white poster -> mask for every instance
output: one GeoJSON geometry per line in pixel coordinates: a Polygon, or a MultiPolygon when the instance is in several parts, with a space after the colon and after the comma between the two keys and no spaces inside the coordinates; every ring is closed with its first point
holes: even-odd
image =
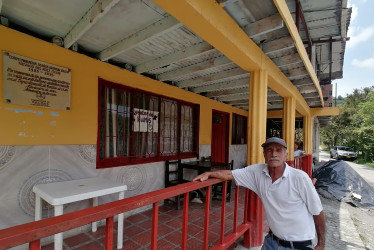
{"type": "Polygon", "coordinates": [[[3,69],[4,91],[4,101],[8,103],[57,109],[70,110],[71,69],[61,67],[25,57],[5,51],[3,51],[3,69]]]}
{"type": "Polygon", "coordinates": [[[140,109],[134,108],[133,111],[133,115],[134,119],[133,124],[133,131],[136,132],[158,132],[158,116],[159,112],[155,111],[140,109]]]}

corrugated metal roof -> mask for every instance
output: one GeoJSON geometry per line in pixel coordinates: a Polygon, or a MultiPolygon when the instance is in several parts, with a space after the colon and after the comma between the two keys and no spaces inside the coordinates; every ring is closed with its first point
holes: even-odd
{"type": "MultiPolygon", "coordinates": [[[[51,0],[47,1],[37,0],[13,0],[3,2],[0,15],[8,19],[10,27],[50,41],[53,36],[62,37],[68,49],[74,43],[78,45],[78,52],[87,54],[97,58],[154,78],[232,105],[244,109],[248,109],[248,91],[249,73],[240,68],[184,25],[179,22],[150,0],[114,0],[110,1],[80,0],[79,4],[73,0],[51,0]]],[[[221,1],[224,9],[269,57],[299,90],[310,107],[321,107],[318,93],[298,53],[287,29],[283,24],[277,9],[271,0],[228,0],[221,1]],[[273,27],[265,29],[271,23],[273,27]]],[[[342,77],[347,30],[349,25],[351,12],[346,1],[330,0],[300,0],[301,8],[306,22],[307,32],[301,24],[300,35],[308,48],[308,39],[312,41],[315,58],[315,70],[321,84],[325,84],[342,77]]],[[[282,108],[282,98],[269,88],[269,110],[282,108]]],[[[295,20],[296,12],[295,0],[288,0],[287,4],[295,20]]]]}

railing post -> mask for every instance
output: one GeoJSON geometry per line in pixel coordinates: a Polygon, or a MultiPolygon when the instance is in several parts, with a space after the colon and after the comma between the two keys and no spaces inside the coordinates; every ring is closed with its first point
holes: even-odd
{"type": "Polygon", "coordinates": [[[222,203],[221,216],[221,220],[220,237],[220,244],[223,244],[225,229],[225,219],[226,209],[227,185],[227,181],[225,181],[223,182],[222,193],[222,203]]]}
{"type": "Polygon", "coordinates": [[[188,192],[184,194],[183,209],[183,216],[182,233],[182,242],[181,249],[187,249],[187,238],[188,220],[189,200],[189,192],[188,192]]]}
{"type": "Polygon", "coordinates": [[[106,218],[106,228],[105,245],[105,249],[108,250],[112,250],[113,248],[113,232],[114,218],[113,216],[111,217],[106,218]]]}
{"type": "Polygon", "coordinates": [[[304,157],[303,162],[303,170],[308,174],[311,179],[312,175],[312,156],[313,155],[309,154],[308,155],[304,157]]]}
{"type": "Polygon", "coordinates": [[[206,195],[205,202],[206,200],[205,209],[205,213],[204,230],[204,250],[208,250],[208,243],[209,227],[210,209],[211,198],[211,194],[212,186],[207,186],[206,189],[206,195]]]}
{"type": "Polygon", "coordinates": [[[38,240],[36,240],[29,243],[29,250],[40,250],[40,239],[38,240]]]}
{"type": "Polygon", "coordinates": [[[159,207],[159,203],[157,202],[155,203],[153,203],[152,224],[151,241],[151,248],[152,250],[157,249],[158,224],[158,219],[159,207]]]}
{"type": "Polygon", "coordinates": [[[261,246],[263,242],[263,210],[262,203],[259,197],[253,191],[249,191],[249,200],[250,208],[248,216],[248,219],[252,224],[250,232],[250,247],[261,246]]]}

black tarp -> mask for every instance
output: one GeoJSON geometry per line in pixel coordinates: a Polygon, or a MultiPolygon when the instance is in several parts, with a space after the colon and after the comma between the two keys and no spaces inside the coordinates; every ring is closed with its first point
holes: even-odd
{"type": "Polygon", "coordinates": [[[369,207],[374,207],[374,188],[369,185],[347,162],[341,161],[332,160],[325,163],[313,172],[313,177],[318,179],[315,185],[316,188],[322,188],[331,194],[340,201],[350,203],[358,207],[368,208],[369,207]],[[356,194],[361,195],[361,201],[357,200],[352,197],[352,193],[356,194]]]}

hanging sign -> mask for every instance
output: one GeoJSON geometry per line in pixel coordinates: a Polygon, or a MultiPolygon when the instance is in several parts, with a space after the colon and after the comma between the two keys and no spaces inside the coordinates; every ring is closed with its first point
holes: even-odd
{"type": "Polygon", "coordinates": [[[158,132],[158,113],[160,112],[155,111],[140,109],[134,108],[133,111],[133,119],[134,117],[133,126],[133,131],[136,132],[158,132]]]}
{"type": "Polygon", "coordinates": [[[70,105],[71,69],[61,67],[25,57],[5,51],[3,51],[3,65],[4,101],[8,103],[57,109],[70,110],[70,105]]]}

